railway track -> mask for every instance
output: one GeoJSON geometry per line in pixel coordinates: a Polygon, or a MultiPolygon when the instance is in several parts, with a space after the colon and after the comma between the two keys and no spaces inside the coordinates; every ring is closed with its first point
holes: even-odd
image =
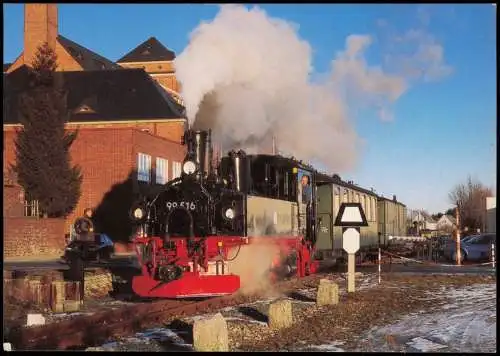
{"type": "Polygon", "coordinates": [[[209,311],[238,303],[240,298],[233,296],[227,296],[198,301],[174,300],[160,301],[129,306],[116,310],[100,312],[92,315],[79,316],[66,320],[42,326],[20,328],[11,332],[9,338],[15,350],[59,350],[78,349],[93,346],[97,346],[113,338],[130,335],[150,326],[167,322],[177,317],[187,316],[209,311]]]}

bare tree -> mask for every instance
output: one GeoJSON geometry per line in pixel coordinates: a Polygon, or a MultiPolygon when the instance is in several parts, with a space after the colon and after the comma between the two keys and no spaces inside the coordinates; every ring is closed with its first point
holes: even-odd
{"type": "Polygon", "coordinates": [[[486,197],[491,196],[492,194],[492,189],[483,185],[481,182],[474,180],[468,175],[467,182],[458,184],[450,191],[449,196],[450,202],[458,207],[460,218],[460,223],[459,230],[466,227],[473,230],[479,229],[484,230],[486,215],[486,197]]]}

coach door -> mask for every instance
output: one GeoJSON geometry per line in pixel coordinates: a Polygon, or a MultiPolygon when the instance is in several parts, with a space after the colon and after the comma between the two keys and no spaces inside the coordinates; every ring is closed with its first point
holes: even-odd
{"type": "Polygon", "coordinates": [[[333,247],[333,232],[332,195],[332,184],[323,184],[317,186],[317,200],[318,222],[318,226],[316,248],[318,250],[325,250],[332,251],[333,247]]]}
{"type": "Polygon", "coordinates": [[[297,170],[297,193],[299,234],[305,236],[308,240],[315,241],[314,214],[314,195],[313,191],[314,187],[312,172],[298,168],[297,170]]]}

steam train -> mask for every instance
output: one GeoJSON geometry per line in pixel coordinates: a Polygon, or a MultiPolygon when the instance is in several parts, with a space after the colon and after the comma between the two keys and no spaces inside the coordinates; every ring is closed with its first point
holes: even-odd
{"type": "MultiPolygon", "coordinates": [[[[161,191],[147,197],[143,197],[133,205],[130,214],[138,229],[134,244],[142,273],[132,279],[132,288],[137,295],[146,297],[182,298],[223,295],[235,293],[241,286],[240,276],[231,272],[232,264],[246,244],[273,246],[277,252],[269,267],[270,276],[294,275],[303,276],[317,271],[318,263],[313,257],[316,238],[316,209],[315,170],[293,159],[271,155],[248,155],[243,151],[231,151],[214,167],[211,131],[195,131],[190,129],[185,132],[182,143],[187,146],[187,153],[183,162],[181,176],[161,186],[161,191]]],[[[250,265],[256,261],[239,261],[250,265]]]]}

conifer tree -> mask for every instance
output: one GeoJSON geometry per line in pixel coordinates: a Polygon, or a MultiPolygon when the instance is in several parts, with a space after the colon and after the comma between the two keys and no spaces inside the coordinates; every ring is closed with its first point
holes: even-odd
{"type": "Polygon", "coordinates": [[[32,200],[38,200],[40,209],[45,217],[64,217],[71,213],[76,206],[81,195],[81,187],[82,177],[80,167],[71,165],[70,148],[77,136],[77,131],[69,132],[65,130],[65,124],[69,117],[66,101],[66,94],[63,88],[62,81],[55,73],[57,66],[57,58],[55,52],[45,43],[39,47],[29,71],[29,84],[27,90],[20,95],[18,107],[19,122],[23,125],[16,137],[15,143],[16,155],[16,164],[12,167],[17,174],[18,181],[32,200]]]}

